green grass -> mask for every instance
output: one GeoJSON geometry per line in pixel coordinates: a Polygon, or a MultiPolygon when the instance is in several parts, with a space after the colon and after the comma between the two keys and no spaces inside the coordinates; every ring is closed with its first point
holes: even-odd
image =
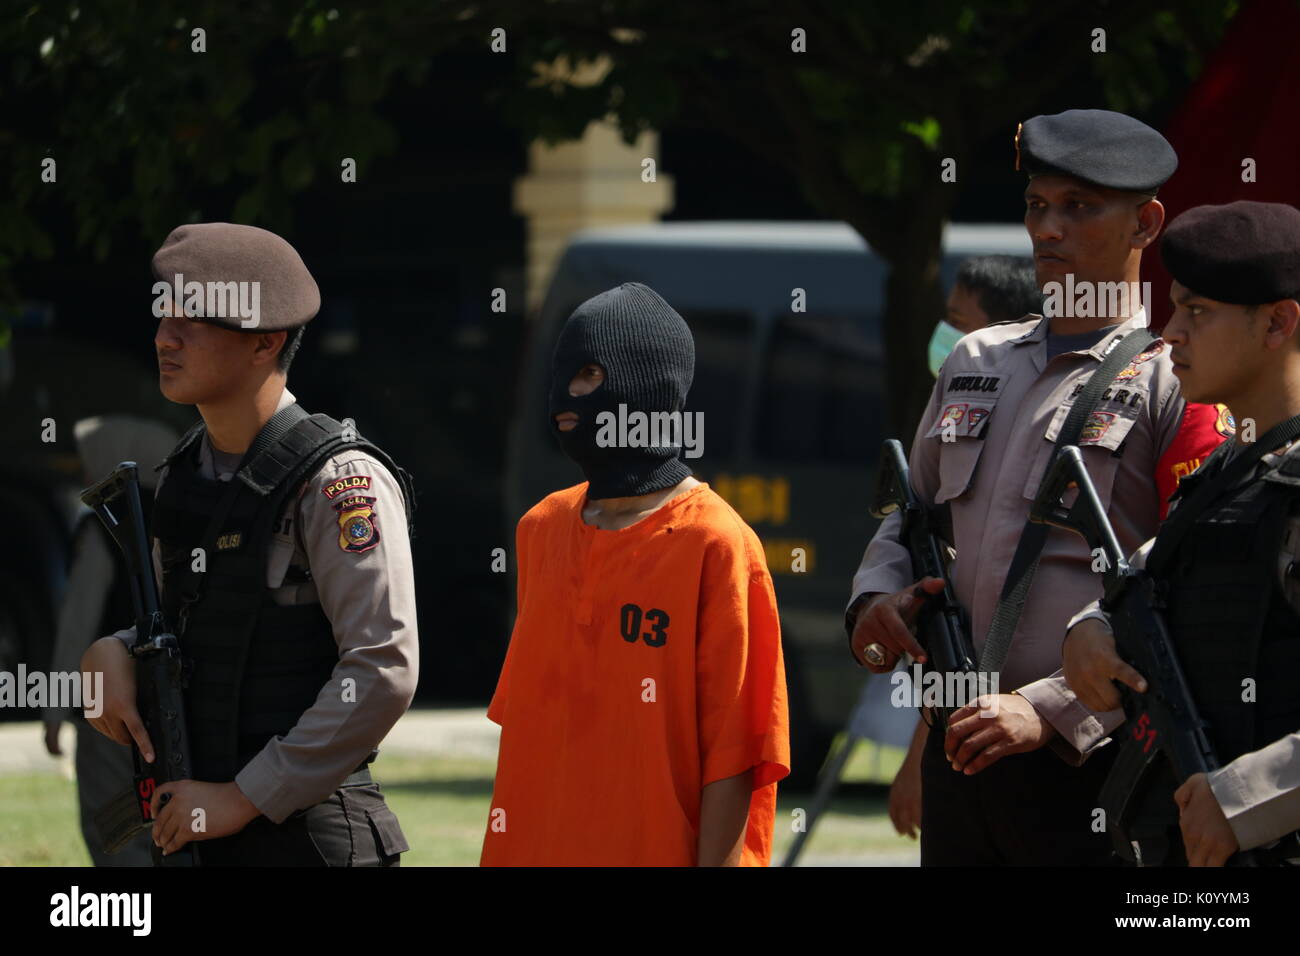
{"type": "MultiPolygon", "coordinates": [[[[901,748],[879,745],[869,742],[859,742],[850,759],[841,778],[846,782],[870,782],[887,784],[891,783],[905,757],[906,751],[901,748]]],[[[843,739],[843,735],[838,735],[833,746],[841,746],[843,739]]]]}
{"type": "MultiPolygon", "coordinates": [[[[906,853],[919,853],[919,843],[897,834],[888,818],[888,795],[866,795],[854,793],[838,795],[832,803],[831,808],[817,823],[801,854],[801,861],[816,860],[823,863],[847,862],[870,862],[869,858],[879,856],[894,860],[906,853]]],[[[793,808],[807,806],[807,796],[799,794],[778,795],[777,823],[774,836],[773,866],[781,864],[794,837],[791,825],[793,808]]]]}
{"type": "MultiPolygon", "coordinates": [[[[904,749],[860,742],[852,753],[840,779],[846,786],[837,791],[828,810],[815,826],[801,853],[801,860],[815,859],[821,862],[852,861],[857,862],[876,855],[886,856],[892,861],[905,854],[919,852],[919,842],[897,834],[888,818],[888,787],[906,755],[904,749]]],[[[810,807],[812,794],[785,790],[778,787],[778,806],[774,836],[773,866],[781,864],[794,837],[792,810],[810,807]]],[[[834,741],[836,749],[844,743],[842,734],[834,741]]]]}
{"type": "Polygon", "coordinates": [[[474,866],[478,864],[487,823],[496,762],[470,758],[442,756],[413,756],[385,754],[373,766],[373,771],[399,820],[411,850],[402,857],[402,866],[474,866]]]}
{"type": "Polygon", "coordinates": [[[78,819],[78,805],[75,783],[59,774],[8,775],[0,778],[0,835],[0,866],[88,866],[91,861],[82,839],[78,819]]]}
{"type": "MultiPolygon", "coordinates": [[[[489,809],[495,763],[475,758],[384,753],[372,769],[400,822],[412,850],[403,855],[403,866],[477,866],[489,809]]],[[[54,866],[89,865],[89,857],[80,839],[75,783],[55,774],[0,776],[0,865],[9,866],[54,866]]],[[[830,812],[818,823],[804,853],[823,861],[914,851],[917,844],[895,834],[887,818],[887,798],[875,793],[863,793],[861,787],[852,787],[834,800],[830,812]]],[[[793,836],[791,810],[808,805],[810,795],[779,790],[773,864],[780,862],[793,836]]],[[[879,767],[883,774],[874,774],[870,747],[859,746],[845,776],[850,781],[892,776],[902,752],[883,752],[879,767]]]]}

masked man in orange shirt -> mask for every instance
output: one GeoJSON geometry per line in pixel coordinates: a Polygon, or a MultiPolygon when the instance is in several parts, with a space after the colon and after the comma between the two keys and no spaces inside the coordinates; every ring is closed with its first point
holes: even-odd
{"type": "Polygon", "coordinates": [[[483,865],[766,865],[770,861],[777,781],[789,773],[787,706],[779,621],[772,582],[758,537],[725,501],[692,474],[681,457],[683,435],[691,433],[683,407],[694,371],[694,341],[686,323],[653,289],[632,282],[593,297],[574,311],[561,332],[554,357],[549,423],[565,453],[580,465],[588,481],[549,495],[524,515],[517,527],[518,615],[505,663],[487,716],[502,726],[497,774],[481,860],[483,865]]]}

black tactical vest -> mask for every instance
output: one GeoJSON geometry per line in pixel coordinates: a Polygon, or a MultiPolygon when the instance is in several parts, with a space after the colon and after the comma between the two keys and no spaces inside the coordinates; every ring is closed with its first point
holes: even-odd
{"type": "Polygon", "coordinates": [[[204,428],[201,422],[188,432],[164,463],[169,467],[155,503],[151,529],[161,548],[163,613],[179,639],[187,675],[185,694],[195,780],[227,782],[273,737],[287,734],[313,703],[338,662],[338,650],[329,620],[318,603],[288,606],[274,604],[266,582],[269,543],[277,521],[294,502],[301,484],[316,474],[329,457],[349,449],[362,449],[380,461],[402,486],[409,526],[413,497],[408,476],[381,450],[355,433],[344,441],[342,424],[326,415],[308,415],[294,404],[276,414],[258,436],[229,482],[205,479],[198,472],[198,451],[204,428]],[[204,565],[196,564],[195,548],[203,548],[204,565]]]}
{"type": "MultiPolygon", "coordinates": [[[[1162,548],[1158,537],[1147,564],[1166,589],[1168,622],[1177,653],[1219,761],[1224,764],[1295,731],[1300,725],[1300,618],[1287,601],[1278,582],[1278,557],[1292,503],[1300,493],[1300,449],[1300,445],[1274,467],[1261,473],[1258,479],[1225,492],[1200,514],[1172,552],[1162,548]],[[1242,701],[1246,677],[1255,681],[1254,702],[1242,701]]],[[[1176,495],[1185,500],[1200,483],[1218,473],[1224,461],[1221,454],[1215,467],[1182,480],[1176,495]]]]}

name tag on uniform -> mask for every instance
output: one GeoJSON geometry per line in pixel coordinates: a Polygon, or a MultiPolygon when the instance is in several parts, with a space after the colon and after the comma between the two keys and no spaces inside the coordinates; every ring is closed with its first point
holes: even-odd
{"type": "Polygon", "coordinates": [[[219,536],[216,540],[216,547],[218,551],[225,551],[237,549],[242,545],[242,532],[229,532],[219,536]]]}
{"type": "MultiPolygon", "coordinates": [[[[1147,395],[1147,387],[1143,385],[1132,385],[1126,386],[1117,382],[1108,387],[1103,393],[1099,402],[1099,406],[1103,407],[1108,404],[1114,404],[1124,407],[1135,409],[1139,408],[1147,395]]],[[[1086,385],[1086,380],[1076,384],[1071,390],[1069,404],[1073,404],[1074,400],[1086,385]]]]}
{"type": "Polygon", "coordinates": [[[1002,375],[978,374],[955,374],[950,380],[945,393],[972,393],[984,395],[994,395],[999,391],[1003,379],[1002,375]]]}

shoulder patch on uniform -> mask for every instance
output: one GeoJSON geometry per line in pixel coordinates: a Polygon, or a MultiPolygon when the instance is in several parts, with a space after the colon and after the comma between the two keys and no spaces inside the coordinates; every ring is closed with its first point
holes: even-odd
{"type": "Polygon", "coordinates": [[[1217,413],[1217,415],[1214,427],[1219,434],[1225,437],[1231,437],[1235,435],[1236,431],[1235,420],[1232,414],[1226,405],[1216,403],[1214,407],[1217,413]]]}
{"type": "Polygon", "coordinates": [[[1140,353],[1132,360],[1132,364],[1138,365],[1151,359],[1158,355],[1163,351],[1165,343],[1158,339],[1144,351],[1140,353]]]}
{"type": "Polygon", "coordinates": [[[363,490],[370,490],[372,483],[372,478],[368,475],[352,475],[342,477],[325,485],[321,490],[328,500],[332,501],[341,494],[363,490]]]}
{"type": "MultiPolygon", "coordinates": [[[[1160,354],[1164,348],[1164,340],[1157,340],[1144,351],[1133,358],[1127,366],[1117,373],[1116,379],[1121,381],[1133,378],[1141,373],[1141,365],[1160,354]]],[[[1117,344],[1121,340],[1117,338],[1113,341],[1117,344]]]]}
{"type": "Polygon", "coordinates": [[[949,422],[959,425],[969,408],[969,403],[954,403],[945,407],[940,418],[940,426],[949,422]]]}
{"type": "Polygon", "coordinates": [[[1098,411],[1094,411],[1089,418],[1080,433],[1079,444],[1099,442],[1116,420],[1116,413],[1098,411]]]}
{"type": "Polygon", "coordinates": [[[338,513],[338,523],[340,531],[338,543],[341,550],[357,553],[368,551],[379,544],[380,538],[374,506],[376,498],[353,494],[332,505],[338,513]]]}

